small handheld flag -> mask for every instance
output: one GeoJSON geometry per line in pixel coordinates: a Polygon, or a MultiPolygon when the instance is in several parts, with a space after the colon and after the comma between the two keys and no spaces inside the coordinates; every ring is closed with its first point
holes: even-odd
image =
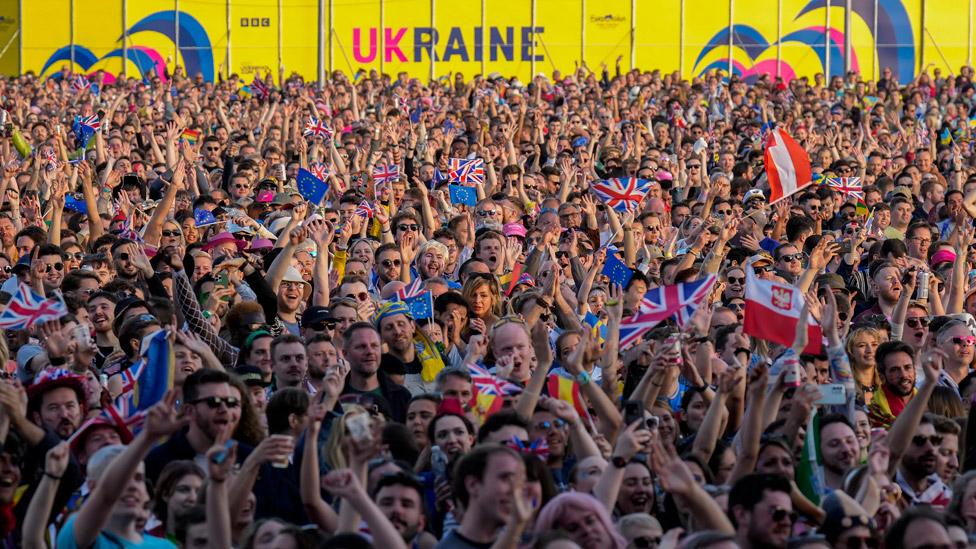
{"type": "Polygon", "coordinates": [[[297,188],[299,193],[307,200],[314,205],[318,206],[324,198],[328,190],[328,184],[315,177],[311,172],[301,167],[298,172],[297,181],[297,188]]]}
{"type": "Polygon", "coordinates": [[[185,141],[191,145],[195,145],[199,139],[201,135],[201,131],[197,130],[185,129],[181,134],[181,139],[185,141]]]}
{"type": "Polygon", "coordinates": [[[374,167],[373,174],[374,183],[379,184],[391,183],[400,179],[399,170],[399,166],[395,164],[382,164],[374,167]]]}
{"type": "Polygon", "coordinates": [[[194,218],[195,226],[198,228],[204,227],[216,224],[217,220],[211,211],[199,208],[194,210],[194,218]]]}
{"type": "Polygon", "coordinates": [[[481,158],[468,160],[457,158],[451,158],[449,161],[449,170],[448,177],[450,182],[465,184],[484,184],[484,162],[481,158]]]}
{"type": "Polygon", "coordinates": [[[331,137],[332,131],[324,122],[313,116],[309,116],[304,128],[303,134],[307,137],[321,137],[324,139],[331,137]]]}
{"type": "Polygon", "coordinates": [[[309,170],[318,180],[325,181],[328,177],[328,171],[324,163],[317,162],[310,165],[309,170]]]}
{"type": "Polygon", "coordinates": [[[614,178],[598,181],[591,184],[590,189],[595,195],[616,211],[621,212],[637,209],[651,187],[651,181],[632,177],[627,178],[614,178]]]}
{"type": "Polygon", "coordinates": [[[20,284],[17,291],[12,297],[6,308],[0,316],[0,329],[26,329],[39,322],[57,320],[68,313],[65,303],[58,299],[51,298],[47,299],[36,293],[25,284],[20,284]]]}
{"type": "Polygon", "coordinates": [[[620,285],[624,289],[633,277],[633,272],[630,268],[614,255],[609,254],[606,259],[602,273],[608,277],[612,283],[620,285]]]}
{"type": "Polygon", "coordinates": [[[458,185],[449,185],[449,190],[450,200],[452,204],[462,204],[474,207],[477,203],[477,195],[474,188],[458,185]]]}
{"type": "Polygon", "coordinates": [[[371,218],[375,215],[375,211],[368,201],[364,200],[363,199],[357,207],[355,214],[360,217],[367,218],[371,218]]]}

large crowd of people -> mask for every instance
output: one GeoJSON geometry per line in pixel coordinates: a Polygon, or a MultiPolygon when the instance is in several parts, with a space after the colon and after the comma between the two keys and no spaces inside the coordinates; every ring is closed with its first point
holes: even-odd
{"type": "Polygon", "coordinates": [[[299,76],[211,81],[180,72],[141,80],[60,73],[1,78],[0,324],[7,327],[0,341],[0,541],[3,547],[361,548],[407,549],[542,548],[965,548],[976,543],[976,431],[969,435],[976,341],[976,91],[969,66],[950,76],[925,70],[912,82],[842,76],[744,81],[714,72],[687,81],[669,73],[583,67],[530,79],[455,75],[428,82],[401,75],[335,72],[320,86],[299,76]],[[804,297],[793,345],[759,338],[748,320],[747,282],[776,281],[804,297]],[[809,155],[814,181],[774,204],[764,161],[765,138],[782,129],[809,155]],[[700,301],[665,319],[636,323],[670,287],[715,278],[700,301]],[[609,199],[593,185],[640,183],[640,199],[609,199]],[[824,340],[811,343],[804,328],[812,320],[824,340]]]}

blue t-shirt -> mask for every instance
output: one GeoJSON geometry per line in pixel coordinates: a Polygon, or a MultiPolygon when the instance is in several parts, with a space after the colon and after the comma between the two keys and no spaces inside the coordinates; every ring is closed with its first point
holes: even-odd
{"type": "MultiPolygon", "coordinates": [[[[153,549],[176,549],[175,545],[168,540],[144,534],[142,543],[134,543],[116,536],[101,532],[90,549],[107,549],[130,548],[153,549]]],[[[79,548],[74,537],[73,528],[77,515],[73,515],[64,525],[57,536],[57,547],[64,549],[72,549],[79,548]]]]}

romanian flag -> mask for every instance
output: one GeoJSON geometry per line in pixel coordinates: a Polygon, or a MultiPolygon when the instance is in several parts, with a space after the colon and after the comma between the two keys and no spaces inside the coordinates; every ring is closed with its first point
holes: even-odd
{"type": "Polygon", "coordinates": [[[118,399],[117,405],[121,413],[130,416],[139,411],[147,409],[162,400],[168,390],[172,389],[175,369],[175,358],[174,351],[166,330],[162,329],[144,337],[141,347],[142,360],[129,368],[132,377],[131,390],[123,393],[118,399]]]}
{"type": "Polygon", "coordinates": [[[575,380],[555,374],[550,374],[546,384],[546,391],[549,396],[572,404],[581,418],[589,418],[589,414],[581,395],[579,385],[575,380]]]}
{"type": "Polygon", "coordinates": [[[191,145],[195,145],[199,139],[201,135],[201,131],[197,130],[185,129],[181,135],[181,139],[185,140],[191,145]]]}

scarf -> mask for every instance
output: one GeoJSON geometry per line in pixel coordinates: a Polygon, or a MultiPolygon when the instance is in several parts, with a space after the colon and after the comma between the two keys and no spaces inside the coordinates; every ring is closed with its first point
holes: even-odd
{"type": "Polygon", "coordinates": [[[868,406],[868,415],[871,426],[876,428],[880,427],[885,429],[889,429],[897,416],[901,413],[908,402],[915,396],[917,389],[913,389],[909,397],[900,397],[891,393],[885,384],[882,384],[879,390],[874,391],[872,397],[871,401],[868,406]]]}

